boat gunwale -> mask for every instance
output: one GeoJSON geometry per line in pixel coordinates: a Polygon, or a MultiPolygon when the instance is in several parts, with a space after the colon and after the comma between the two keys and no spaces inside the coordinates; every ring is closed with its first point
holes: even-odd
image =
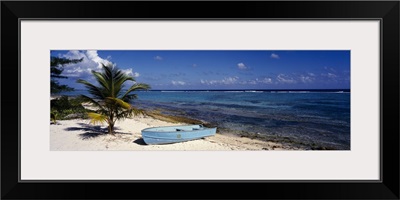
{"type": "Polygon", "coordinates": [[[217,127],[210,128],[204,127],[202,124],[197,124],[199,125],[189,125],[173,126],[164,126],[154,127],[146,128],[140,131],[143,133],[144,132],[151,132],[149,131],[154,132],[167,133],[171,132],[169,133],[180,132],[189,132],[200,131],[212,129],[216,129],[217,127]],[[188,127],[191,126],[201,126],[199,127],[203,126],[202,128],[198,130],[189,130],[175,131],[177,130],[173,131],[152,131],[149,129],[164,128],[181,127],[188,127]]]}
{"type": "Polygon", "coordinates": [[[208,130],[213,129],[217,129],[215,128],[203,128],[205,129],[194,130],[190,130],[174,131],[143,131],[142,129],[142,134],[143,132],[146,133],[172,133],[187,132],[196,132],[208,130]]]}

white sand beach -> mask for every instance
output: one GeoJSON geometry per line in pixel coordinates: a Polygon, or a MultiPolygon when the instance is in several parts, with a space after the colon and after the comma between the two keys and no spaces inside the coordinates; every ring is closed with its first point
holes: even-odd
{"type": "Polygon", "coordinates": [[[93,125],[89,123],[89,119],[59,120],[57,124],[50,125],[50,149],[53,151],[99,151],[108,150],[123,151],[148,150],[152,151],[161,150],[177,150],[181,151],[204,150],[208,151],[219,150],[225,151],[236,150],[294,150],[295,148],[272,142],[267,142],[243,137],[224,135],[218,133],[214,136],[196,140],[172,144],[156,145],[146,145],[141,138],[141,130],[146,128],[160,126],[171,126],[179,124],[162,121],[148,116],[141,116],[118,121],[115,126],[116,130],[116,135],[106,134],[107,125],[93,125]]]}

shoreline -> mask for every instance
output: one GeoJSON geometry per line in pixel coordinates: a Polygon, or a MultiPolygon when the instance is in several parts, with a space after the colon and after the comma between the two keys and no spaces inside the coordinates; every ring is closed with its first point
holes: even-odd
{"type": "MultiPolygon", "coordinates": [[[[141,116],[118,121],[116,122],[116,135],[111,135],[106,133],[107,125],[90,125],[88,119],[59,120],[57,124],[50,125],[50,151],[84,151],[113,150],[120,151],[143,150],[148,151],[167,150],[190,151],[196,150],[207,151],[219,150],[226,151],[237,150],[241,151],[246,150],[300,150],[300,149],[277,143],[257,140],[249,138],[233,136],[218,133],[214,136],[212,136],[201,139],[178,143],[159,145],[146,145],[143,141],[141,134],[141,129],[157,126],[172,126],[178,124],[159,120],[148,116],[141,116]]],[[[184,122],[179,124],[184,125],[184,122]]]]}
{"type": "MultiPolygon", "coordinates": [[[[287,137],[273,136],[268,135],[259,133],[253,133],[242,131],[239,133],[229,129],[224,128],[220,128],[217,126],[217,133],[228,137],[241,138],[245,138],[262,143],[265,142],[272,142],[280,145],[277,146],[285,146],[285,149],[291,149],[314,150],[336,150],[335,148],[330,146],[312,145],[300,141],[296,141],[292,139],[287,137]]],[[[162,114],[160,110],[152,110],[150,111],[146,111],[146,114],[156,119],[164,121],[173,123],[196,124],[202,124],[206,127],[216,127],[216,126],[209,122],[182,116],[174,116],[170,115],[162,114]]]]}
{"type": "MultiPolygon", "coordinates": [[[[215,136],[203,139],[206,141],[213,142],[222,145],[234,146],[230,149],[236,150],[241,149],[241,145],[247,147],[242,150],[337,150],[331,147],[305,143],[291,139],[291,138],[279,136],[269,135],[261,133],[254,133],[243,131],[236,131],[225,128],[218,127],[217,125],[209,122],[196,119],[185,116],[166,114],[163,109],[145,109],[145,117],[136,117],[132,119],[126,119],[135,121],[140,124],[144,119],[149,118],[154,120],[150,122],[146,122],[146,125],[140,130],[134,130],[136,139],[141,138],[141,130],[145,128],[160,126],[168,126],[192,124],[202,124],[207,127],[217,127],[217,133],[215,136]],[[141,119],[138,121],[135,119],[141,119]]],[[[81,125],[87,126],[88,119],[77,119],[81,125]]],[[[87,103],[81,103],[85,108],[90,110],[94,107],[87,103]]],[[[63,95],[51,95],[51,99],[58,98],[63,95]]],[[[58,120],[67,122],[72,120],[58,120]]],[[[73,99],[77,97],[69,96],[68,97],[73,99]]],[[[98,135],[107,135],[105,134],[98,133],[98,135]]],[[[75,125],[76,130],[80,128],[75,125]]],[[[116,125],[118,128],[118,120],[116,125]]],[[[51,126],[57,126],[56,124],[51,126]]],[[[95,127],[100,128],[97,126],[92,126],[95,127]]],[[[97,135],[95,133],[91,135],[97,135]]]]}
{"type": "MultiPolygon", "coordinates": [[[[115,125],[116,131],[116,135],[107,134],[107,124],[97,125],[88,124],[90,120],[81,118],[65,120],[58,120],[56,124],[50,124],[50,151],[76,151],[109,150],[123,151],[138,150],[152,151],[157,150],[173,150],[184,151],[201,150],[208,151],[219,150],[226,151],[237,150],[241,151],[246,150],[305,150],[298,147],[288,145],[275,142],[265,141],[247,137],[243,137],[233,134],[221,133],[217,131],[215,135],[201,139],[178,143],[159,145],[146,145],[143,140],[141,134],[141,130],[152,127],[163,126],[171,126],[204,123],[198,120],[188,118],[164,115],[155,111],[147,111],[145,115],[138,116],[117,121],[115,125]]],[[[87,110],[93,107],[89,104],[82,104],[87,110]]]]}

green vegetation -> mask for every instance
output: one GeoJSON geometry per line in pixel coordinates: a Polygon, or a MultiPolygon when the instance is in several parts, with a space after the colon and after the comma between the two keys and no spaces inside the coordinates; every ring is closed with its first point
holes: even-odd
{"type": "Polygon", "coordinates": [[[59,93],[63,91],[71,91],[74,89],[65,85],[60,85],[58,81],[55,79],[67,78],[66,76],[62,76],[61,73],[62,73],[64,69],[63,70],[64,65],[69,64],[74,64],[82,61],[83,59],[84,58],[78,59],[69,59],[65,58],[51,57],[50,61],[51,83],[51,94],[54,94],[59,93]]]}
{"type": "Polygon", "coordinates": [[[87,112],[88,116],[93,124],[106,122],[108,125],[108,134],[114,134],[114,125],[117,120],[144,113],[144,111],[133,107],[129,102],[132,100],[137,98],[138,95],[131,93],[138,90],[147,90],[151,88],[148,84],[136,83],[134,77],[126,75],[124,72],[113,66],[106,66],[103,64],[102,72],[91,71],[96,80],[98,85],[97,86],[84,80],[80,79],[76,82],[83,84],[88,90],[92,97],[81,95],[81,98],[86,102],[92,103],[91,104],[96,107],[95,112],[87,112]],[[127,91],[123,91],[124,84],[128,81],[134,81],[127,91]]]}
{"type": "Polygon", "coordinates": [[[80,118],[87,118],[87,111],[82,105],[82,100],[78,98],[70,98],[70,100],[67,96],[63,96],[58,98],[51,100],[51,112],[50,114],[52,122],[55,123],[59,120],[67,119],[80,118]]]}
{"type": "MultiPolygon", "coordinates": [[[[51,107],[50,118],[53,123],[57,123],[57,120],[64,119],[68,119],[80,117],[85,117],[85,109],[77,99],[70,100],[65,96],[59,98],[51,100],[51,107]]],[[[82,61],[84,58],[78,59],[72,59],[53,57],[53,55],[50,59],[51,94],[55,94],[59,93],[63,91],[71,91],[74,89],[65,85],[60,85],[56,79],[69,78],[61,75],[64,69],[64,65],[69,64],[74,64],[82,61]]]]}

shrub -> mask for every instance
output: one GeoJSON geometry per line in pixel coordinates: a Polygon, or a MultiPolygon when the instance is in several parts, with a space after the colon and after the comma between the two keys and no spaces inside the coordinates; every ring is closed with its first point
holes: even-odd
{"type": "Polygon", "coordinates": [[[70,98],[66,96],[63,96],[56,99],[51,100],[51,119],[55,124],[56,120],[59,120],[67,119],[82,118],[87,118],[86,111],[86,110],[82,105],[82,100],[78,98],[70,98]]]}

